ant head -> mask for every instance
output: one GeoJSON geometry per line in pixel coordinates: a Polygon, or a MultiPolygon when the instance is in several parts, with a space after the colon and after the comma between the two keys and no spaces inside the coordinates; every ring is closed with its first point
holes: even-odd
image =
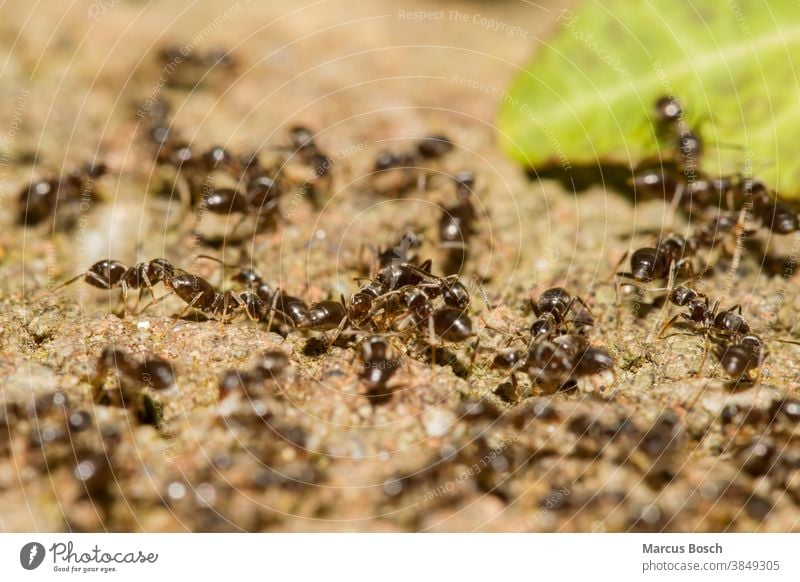
{"type": "Polygon", "coordinates": [[[673,97],[665,95],[658,98],[654,105],[654,109],[656,120],[663,124],[671,124],[677,121],[683,113],[680,103],[673,97]]]}
{"type": "Polygon", "coordinates": [[[446,288],[443,293],[443,300],[447,306],[463,310],[465,308],[469,305],[470,297],[468,290],[463,284],[458,281],[456,281],[446,288]]]}
{"type": "Polygon", "coordinates": [[[681,285],[675,288],[670,294],[669,298],[670,302],[677,306],[681,307],[685,306],[691,301],[697,298],[697,293],[692,289],[681,285]]]}
{"type": "Polygon", "coordinates": [[[205,168],[210,171],[222,167],[229,165],[232,161],[232,157],[224,147],[220,146],[214,146],[203,154],[202,158],[205,168]]]}
{"type": "Polygon", "coordinates": [[[460,198],[468,198],[474,188],[476,179],[474,174],[469,171],[460,171],[453,177],[456,184],[456,192],[460,198]]]}
{"type": "Polygon", "coordinates": [[[543,315],[534,321],[530,328],[530,333],[532,337],[538,337],[547,335],[555,329],[555,321],[551,313],[543,313],[543,315]]]}
{"type": "Polygon", "coordinates": [[[430,159],[434,158],[438,158],[450,152],[453,148],[453,144],[451,140],[445,136],[441,135],[432,135],[421,140],[417,145],[417,152],[421,157],[430,159]]]}
{"type": "Polygon", "coordinates": [[[379,153],[376,159],[374,167],[374,171],[379,172],[384,171],[404,165],[406,161],[403,157],[388,151],[384,151],[379,153]]]}
{"type": "Polygon", "coordinates": [[[292,144],[295,148],[302,149],[314,146],[314,137],[312,131],[308,128],[301,125],[290,127],[289,133],[292,144]]]}

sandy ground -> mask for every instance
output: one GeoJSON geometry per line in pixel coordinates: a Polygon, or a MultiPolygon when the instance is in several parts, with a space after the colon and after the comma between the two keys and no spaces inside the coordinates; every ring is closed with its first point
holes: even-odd
{"type": "MultiPolygon", "coordinates": [[[[93,3],[6,3],[2,9],[2,208],[0,239],[0,379],[0,530],[11,531],[628,531],[784,531],[800,529],[800,454],[795,435],[798,411],[779,409],[783,398],[798,396],[799,347],[772,341],[759,385],[731,386],[712,355],[698,375],[703,337],[677,333],[658,341],[651,336],[664,317],[656,292],[637,303],[625,296],[617,310],[612,274],[624,251],[651,243],[668,218],[664,203],[651,201],[633,205],[628,197],[599,189],[570,194],[551,181],[531,181],[496,148],[493,118],[504,89],[554,23],[554,3],[356,0],[168,3],[97,0],[93,3]],[[118,317],[118,296],[79,284],[51,294],[47,290],[104,257],[131,264],[161,256],[222,286],[232,285],[216,263],[195,259],[202,252],[237,262],[249,256],[267,281],[313,301],[352,292],[373,250],[394,244],[403,228],[411,226],[426,237],[419,255],[444,260],[435,238],[440,205],[452,203],[453,191],[446,177],[465,168],[477,174],[480,216],[463,279],[483,278],[491,309],[474,289],[471,311],[481,342],[471,371],[472,342],[449,349],[449,364],[432,367],[412,341],[393,340],[403,359],[390,402],[371,406],[357,377],[358,351],[346,345],[318,355],[307,334],[293,333],[286,340],[241,317],[232,323],[170,318],[182,305],[170,299],[138,316],[118,317]],[[244,247],[208,248],[193,233],[213,228],[164,193],[165,178],[146,145],[136,109],[158,97],[173,104],[175,126],[201,148],[218,143],[237,151],[285,140],[287,127],[300,122],[313,128],[335,164],[332,185],[318,210],[305,198],[291,204],[286,220],[244,247]],[[517,394],[498,388],[507,379],[489,364],[503,337],[495,331],[525,329],[533,317],[523,309],[528,299],[557,284],[586,299],[598,321],[591,340],[615,355],[615,371],[581,381],[577,389],[550,395],[521,376],[517,394]],[[108,345],[173,362],[178,386],[157,395],[165,420],[159,428],[141,423],[134,411],[93,401],[91,383],[99,353],[108,345]],[[76,224],[22,228],[16,222],[16,192],[32,178],[97,156],[107,161],[112,172],[95,183],[102,201],[59,209],[59,217],[76,224]],[[396,197],[376,195],[369,171],[379,150],[408,148],[414,138],[441,132],[458,144],[454,152],[435,164],[428,190],[396,197]],[[153,53],[165,45],[231,49],[239,65],[235,74],[212,74],[193,91],[159,85],[163,70],[153,53]],[[290,369],[279,382],[260,385],[251,401],[239,394],[218,402],[218,376],[227,369],[250,367],[258,350],[278,349],[290,356],[290,369]],[[91,427],[68,426],[71,413],[88,410],[91,427]],[[69,410],[45,402],[54,391],[69,396],[69,410]]],[[[785,258],[793,253],[793,241],[761,239],[775,276],[757,247],[748,250],[733,281],[722,271],[703,281],[706,294],[742,305],[756,332],[770,339],[790,337],[800,300],[785,258]]],[[[113,374],[103,389],[115,390],[113,374]]]]}

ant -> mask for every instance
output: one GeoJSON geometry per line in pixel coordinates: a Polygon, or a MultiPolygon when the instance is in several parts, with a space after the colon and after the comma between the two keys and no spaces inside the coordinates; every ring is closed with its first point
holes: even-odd
{"type": "Polygon", "coordinates": [[[197,54],[192,54],[189,47],[174,45],[168,45],[158,51],[157,57],[168,75],[166,81],[168,87],[191,89],[216,71],[231,72],[235,70],[237,62],[228,50],[221,48],[216,48],[197,54]]]}
{"type": "Polygon", "coordinates": [[[439,223],[439,229],[440,247],[448,251],[445,263],[445,272],[459,272],[467,257],[468,242],[472,235],[476,232],[473,224],[477,217],[475,209],[470,198],[473,192],[476,177],[470,172],[464,171],[457,174],[455,178],[457,203],[452,206],[444,207],[439,223]]]}
{"type": "MultiPolygon", "coordinates": [[[[271,329],[274,316],[278,317],[282,323],[296,327],[304,326],[308,318],[309,307],[302,299],[289,295],[278,289],[273,290],[271,286],[263,280],[262,276],[253,269],[247,268],[241,270],[232,277],[233,281],[242,285],[246,290],[237,296],[242,302],[242,307],[250,319],[256,321],[268,320],[268,328],[271,329]]],[[[208,259],[226,265],[222,260],[206,255],[199,255],[199,258],[208,259]]]]}
{"type": "Polygon", "coordinates": [[[94,287],[105,290],[110,290],[118,287],[122,288],[122,300],[127,312],[127,295],[129,289],[136,289],[140,290],[139,301],[144,287],[149,290],[154,301],[156,299],[153,290],[154,285],[160,282],[165,282],[174,275],[175,269],[170,262],[162,258],[158,258],[147,262],[138,263],[130,267],[119,261],[113,260],[102,260],[95,263],[84,272],[55,287],[53,291],[66,287],[82,278],[84,282],[94,287]]]}
{"type": "Polygon", "coordinates": [[[613,367],[614,360],[606,350],[589,345],[588,341],[584,336],[572,335],[560,335],[534,343],[526,350],[509,350],[497,355],[493,362],[493,367],[511,370],[512,385],[517,385],[514,372],[521,369],[535,382],[546,387],[561,387],[572,383],[580,378],[598,374],[613,367]]]}
{"type": "MultiPolygon", "coordinates": [[[[594,326],[594,319],[589,308],[583,299],[571,295],[564,287],[553,287],[544,291],[537,300],[530,299],[530,305],[536,317],[528,330],[530,337],[529,343],[550,338],[559,333],[566,324],[570,324],[576,329],[578,334],[584,334],[585,328],[594,326]],[[579,308],[571,319],[567,319],[570,313],[575,311],[576,304],[579,308]]],[[[504,351],[495,358],[495,367],[504,368],[512,368],[519,360],[523,351],[513,349],[504,351]]],[[[523,332],[517,332],[517,336],[521,336],[523,332]]]]}
{"type": "Polygon", "coordinates": [[[239,214],[240,218],[234,226],[231,232],[231,237],[248,216],[255,216],[257,230],[262,231],[266,225],[273,225],[279,214],[279,204],[282,193],[281,188],[274,180],[266,176],[258,176],[251,179],[248,183],[244,194],[233,188],[224,188],[214,189],[203,201],[204,209],[213,214],[227,216],[239,214]]]}
{"type": "Polygon", "coordinates": [[[160,391],[167,389],[175,384],[175,379],[172,364],[165,360],[155,357],[147,357],[141,362],[122,349],[109,346],[104,349],[98,360],[95,375],[91,383],[98,388],[110,370],[114,370],[124,380],[160,391]]]}
{"type": "Polygon", "coordinates": [[[122,406],[127,406],[132,399],[137,416],[142,423],[159,427],[163,422],[163,406],[146,392],[136,391],[131,394],[129,390],[133,388],[147,388],[157,391],[163,391],[175,386],[175,378],[172,364],[163,359],[150,356],[144,358],[141,362],[123,350],[109,346],[104,349],[98,360],[95,374],[91,380],[96,401],[106,401],[112,396],[102,390],[104,381],[109,372],[113,370],[118,379],[119,391],[115,393],[122,406]]]}
{"type": "Polygon", "coordinates": [[[674,305],[686,308],[684,312],[676,314],[662,326],[656,337],[661,338],[668,328],[672,326],[680,319],[687,321],[695,325],[697,330],[703,333],[704,341],[704,347],[702,359],[698,371],[702,370],[708,351],[707,340],[710,335],[719,339],[725,339],[733,343],[750,333],[750,326],[742,316],[741,305],[735,305],[725,310],[719,311],[719,298],[711,306],[707,296],[690,288],[681,285],[672,290],[668,296],[668,301],[674,305]]]}
{"type": "Polygon", "coordinates": [[[678,314],[671,318],[661,329],[657,337],[663,337],[664,332],[679,319],[683,319],[700,326],[704,330],[734,340],[750,332],[750,327],[741,314],[741,305],[735,305],[726,310],[719,311],[720,300],[718,298],[711,307],[707,296],[688,287],[678,286],[667,296],[670,303],[680,307],[686,307],[686,311],[678,314]]]}
{"type": "Polygon", "coordinates": [[[744,335],[737,343],[726,346],[719,355],[720,363],[724,371],[732,378],[736,380],[752,380],[752,371],[757,371],[756,381],[760,374],[760,370],[767,355],[762,340],[754,335],[744,335]]]}
{"type": "Polygon", "coordinates": [[[379,152],[372,169],[376,175],[373,181],[373,188],[384,194],[394,193],[399,195],[412,187],[415,183],[420,191],[424,190],[427,176],[419,167],[420,162],[441,159],[453,149],[453,142],[444,135],[432,135],[422,139],[416,143],[412,151],[396,153],[387,150],[379,152]]]}
{"type": "Polygon", "coordinates": [[[389,400],[394,390],[387,385],[400,366],[400,361],[394,354],[388,339],[383,336],[373,336],[366,339],[362,345],[361,355],[362,361],[362,368],[358,376],[367,389],[366,396],[373,405],[383,403],[389,400]]]}
{"type": "Polygon", "coordinates": [[[579,311],[570,322],[581,329],[585,327],[590,327],[594,325],[594,320],[589,309],[584,300],[576,296],[572,296],[567,290],[561,287],[556,287],[545,290],[535,303],[532,299],[530,303],[537,318],[530,327],[530,334],[532,338],[552,335],[558,329],[567,322],[566,317],[573,309],[575,305],[579,305],[579,311]]]}
{"type": "MultiPolygon", "coordinates": [[[[168,278],[163,284],[171,291],[150,304],[154,305],[173,294],[186,303],[184,309],[175,317],[179,319],[192,309],[196,309],[212,316],[219,316],[223,321],[234,316],[239,311],[247,311],[246,307],[250,304],[247,300],[249,296],[245,293],[239,294],[232,291],[217,292],[213,285],[203,278],[180,269],[176,269],[173,275],[168,278]]],[[[254,314],[248,312],[248,316],[255,318],[254,314]]]]}
{"type": "Polygon", "coordinates": [[[745,197],[752,197],[752,210],[754,217],[758,219],[763,226],[775,234],[786,235],[800,230],[800,221],[796,212],[788,206],[770,197],[764,184],[758,181],[748,179],[743,183],[742,190],[745,197]]]}
{"type": "Polygon", "coordinates": [[[463,310],[451,307],[440,307],[433,312],[429,318],[430,328],[435,336],[441,340],[449,342],[461,342],[473,336],[473,331],[471,319],[463,310]]]}
{"type": "Polygon", "coordinates": [[[382,285],[385,293],[411,285],[423,290],[432,299],[441,296],[445,304],[449,307],[464,310],[469,306],[470,300],[469,290],[458,280],[458,275],[451,275],[444,277],[436,276],[431,273],[431,261],[427,260],[419,267],[406,263],[393,264],[380,270],[376,277],[376,281],[382,285]]]}
{"type": "Polygon", "coordinates": [[[54,217],[59,203],[71,204],[94,200],[94,181],[107,173],[109,168],[103,163],[92,164],[87,162],[78,168],[64,175],[36,180],[23,187],[18,194],[18,222],[23,225],[36,225],[49,218],[54,217]]]}
{"type": "Polygon", "coordinates": [[[220,400],[226,397],[239,387],[243,387],[246,391],[250,391],[267,380],[276,381],[283,376],[290,366],[288,357],[281,351],[274,350],[265,352],[261,355],[253,368],[247,371],[229,370],[222,374],[219,381],[219,388],[220,400]]]}
{"type": "Polygon", "coordinates": [[[281,166],[288,175],[290,181],[299,182],[301,192],[308,195],[315,207],[319,209],[321,202],[320,190],[330,190],[331,170],[334,163],[331,157],[319,147],[311,130],[305,126],[299,125],[289,128],[289,145],[278,148],[288,154],[281,166]],[[307,169],[302,174],[295,176],[290,163],[294,157],[307,169]]]}
{"type": "Polygon", "coordinates": [[[682,167],[695,166],[703,150],[703,141],[697,132],[687,126],[683,118],[684,113],[682,105],[674,98],[670,96],[662,96],[655,101],[654,112],[660,133],[675,140],[675,151],[683,158],[682,167]]]}

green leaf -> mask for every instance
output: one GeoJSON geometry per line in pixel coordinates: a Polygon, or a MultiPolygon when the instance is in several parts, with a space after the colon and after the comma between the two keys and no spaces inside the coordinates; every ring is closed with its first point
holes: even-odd
{"type": "Polygon", "coordinates": [[[499,127],[504,150],[524,164],[538,169],[561,168],[571,173],[573,166],[632,165],[651,156],[669,157],[671,144],[660,141],[652,119],[653,102],[665,94],[678,98],[684,107],[686,123],[700,131],[706,146],[700,168],[712,174],[737,172],[759,176],[779,190],[784,197],[800,198],[800,156],[797,151],[800,117],[800,45],[800,0],[587,0],[574,12],[560,10],[555,37],[540,44],[532,62],[517,78],[503,100],[499,115],[499,127]]]}

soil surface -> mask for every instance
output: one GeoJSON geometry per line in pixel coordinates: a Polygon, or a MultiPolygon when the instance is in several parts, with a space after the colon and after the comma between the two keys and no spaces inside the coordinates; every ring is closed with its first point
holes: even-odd
{"type": "Polygon", "coordinates": [[[696,285],[724,307],[739,303],[754,331],[767,340],[768,355],[758,382],[732,384],[721,370],[712,340],[703,365],[704,336],[679,325],[657,339],[658,327],[678,308],[665,306],[663,292],[615,292],[614,275],[625,252],[652,244],[661,230],[686,230],[686,216],[671,216],[663,201],[639,201],[602,187],[569,193],[553,181],[531,180],[496,147],[495,113],[507,86],[556,22],[555,2],[441,0],[360,2],[354,0],[170,3],[100,0],[90,3],[6,3],[2,9],[2,118],[0,269],[0,531],[787,531],[800,529],[800,453],[796,433],[800,346],[775,341],[792,337],[800,301],[794,271],[795,240],[758,234],[748,240],[735,276],[729,276],[721,248],[700,259],[716,268],[696,285]],[[386,401],[369,399],[361,378],[360,335],[343,337],[327,352],[320,333],[294,331],[284,337],[242,316],[225,323],[181,312],[185,304],[173,296],[139,314],[121,314],[119,292],[98,290],[80,281],[60,290],[53,288],[104,258],[132,264],[161,256],[223,289],[237,289],[230,276],[239,264],[253,265],[271,285],[311,301],[349,296],[374,270],[376,251],[394,246],[406,228],[424,237],[417,254],[439,273],[451,252],[437,244],[441,209],[456,202],[452,176],[463,169],[475,173],[478,216],[460,279],[470,288],[474,338],[431,351],[423,335],[389,337],[400,363],[386,401]],[[306,124],[335,165],[316,201],[299,190],[284,197],[278,224],[249,238],[210,247],[207,240],[235,225],[191,210],[173,173],[156,164],[139,110],[156,108],[157,99],[171,104],[173,126],[201,150],[217,143],[237,152],[286,143],[289,126],[306,124]],[[534,318],[528,303],[556,284],[585,299],[596,321],[589,341],[613,354],[615,367],[560,390],[537,385],[520,372],[517,386],[491,364],[497,350],[520,342],[534,318]],[[16,193],[33,179],[68,170],[96,157],[108,163],[109,173],[93,182],[93,197],[60,204],[54,221],[20,227],[16,193]],[[428,134],[445,134],[456,144],[453,153],[425,163],[428,180],[398,195],[371,172],[380,150],[406,151],[428,134]],[[98,357],[110,345],[140,360],[155,356],[172,362],[177,384],[161,392],[139,387],[123,374],[97,374],[98,357]],[[279,350],[290,359],[284,374],[220,398],[219,377],[227,370],[251,370],[260,351],[279,350]],[[202,54],[221,46],[231,52],[237,68],[174,73],[172,80],[156,53],[169,44],[202,54]],[[202,253],[225,259],[228,268],[198,257],[202,253]]]}

